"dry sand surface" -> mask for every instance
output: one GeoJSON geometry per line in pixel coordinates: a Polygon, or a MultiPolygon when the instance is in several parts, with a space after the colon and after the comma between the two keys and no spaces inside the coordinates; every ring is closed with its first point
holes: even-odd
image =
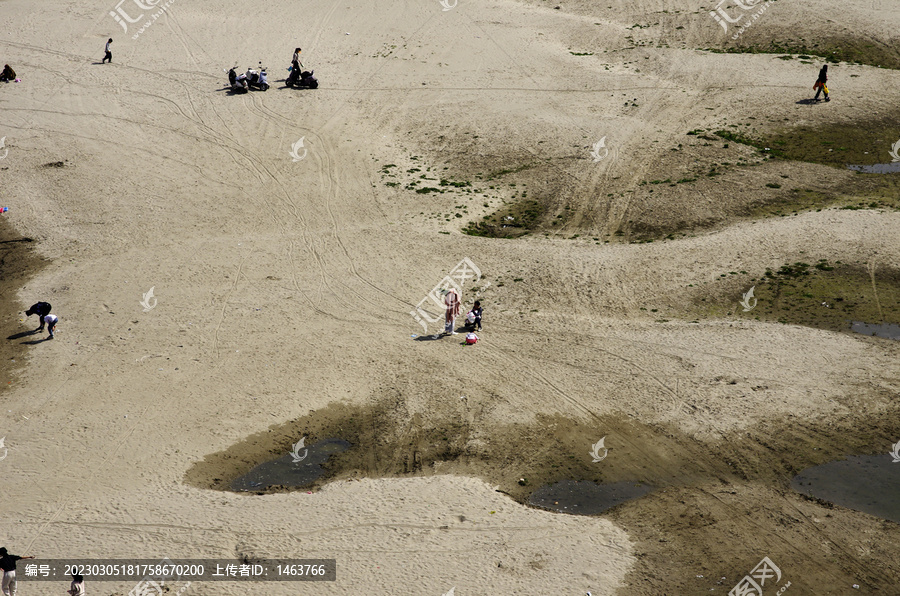
{"type": "MultiPolygon", "coordinates": [[[[751,284],[720,276],[739,271],[754,279],[786,263],[827,258],[889,277],[900,263],[897,209],[808,209],[790,217],[752,217],[776,179],[791,188],[848,190],[857,178],[845,169],[766,157],[745,144],[705,148],[686,132],[753,120],[753,132],[894,116],[900,77],[894,69],[836,63],[830,104],[803,105],[821,61],[779,60],[776,55],[705,51],[774,39],[830,39],[895,56],[900,7],[892,0],[773,2],[737,42],[708,15],[716,4],[565,0],[344,2],[176,0],[157,19],[128,0],[120,6],[143,19],[124,32],[109,14],[114,2],[0,0],[0,63],[11,63],[23,81],[0,85],[3,226],[3,361],[0,430],[9,454],[0,463],[0,546],[42,558],[336,558],[337,582],[193,583],[186,594],[597,595],[725,594],[766,555],[781,568],[789,594],[899,594],[900,525],[792,492],[789,479],[803,468],[855,453],[884,453],[900,436],[898,343],[887,340],[754,318],[737,305],[751,284]],[[299,491],[228,492],[228,481],[307,436],[307,444],[341,434],[355,445],[322,482],[299,491]],[[476,347],[461,347],[461,335],[432,340],[409,312],[465,257],[478,267],[482,278],[463,287],[464,308],[483,300],[485,329],[476,347]],[[573,516],[525,505],[537,485],[567,478],[652,484],[656,491],[597,516],[573,516]],[[517,239],[463,234],[468,225],[529,199],[541,204],[543,226],[517,239]],[[228,92],[223,68],[258,64],[269,65],[270,90],[237,96],[228,92]],[[60,317],[57,339],[38,342],[22,312],[36,300],[49,300],[60,317]],[[322,85],[316,91],[287,89],[282,81],[294,46],[322,85]],[[693,184],[675,184],[707,159],[743,162],[693,184]],[[682,232],[653,243],[627,242],[639,231],[682,232]],[[604,435],[609,457],[594,463],[588,451],[604,435]],[[113,37],[113,64],[98,64],[109,36],[113,37]]],[[[63,594],[64,584],[32,582],[20,574],[19,595],[63,594]]],[[[127,595],[133,582],[92,583],[89,595],[127,595]]]]}

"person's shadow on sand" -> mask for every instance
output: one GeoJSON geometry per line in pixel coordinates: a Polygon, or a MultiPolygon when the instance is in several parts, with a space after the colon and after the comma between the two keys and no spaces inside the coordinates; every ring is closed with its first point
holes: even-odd
{"type": "Polygon", "coordinates": [[[249,91],[236,90],[230,86],[226,86],[219,90],[224,91],[227,95],[231,96],[238,95],[245,95],[249,93],[249,91]]]}
{"type": "Polygon", "coordinates": [[[48,336],[47,337],[40,339],[29,341],[20,342],[21,344],[28,345],[34,345],[42,343],[51,339],[51,338],[52,337],[48,336]]]}
{"type": "Polygon", "coordinates": [[[796,102],[795,101],[796,104],[805,105],[815,105],[819,103],[821,103],[820,102],[814,99],[808,98],[807,99],[803,99],[796,102]]]}
{"type": "MultiPolygon", "coordinates": [[[[416,341],[432,341],[441,339],[445,337],[451,337],[453,336],[444,331],[431,335],[422,335],[412,338],[416,341]]],[[[455,330],[457,335],[464,334],[470,331],[469,327],[465,325],[457,327],[455,330]]],[[[463,340],[463,344],[465,343],[463,340]]]]}
{"type": "Polygon", "coordinates": [[[8,340],[13,340],[28,336],[33,335],[41,331],[37,329],[35,329],[30,331],[26,331],[14,334],[7,337],[8,340]]]}
{"type": "Polygon", "coordinates": [[[442,333],[431,335],[420,335],[415,337],[413,341],[432,341],[441,339],[445,335],[442,333]]]}

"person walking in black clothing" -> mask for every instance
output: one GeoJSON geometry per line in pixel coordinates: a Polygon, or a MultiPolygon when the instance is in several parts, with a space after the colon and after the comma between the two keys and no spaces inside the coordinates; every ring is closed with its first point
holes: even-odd
{"type": "Polygon", "coordinates": [[[826,102],[830,101],[828,89],[826,84],[827,82],[827,72],[828,66],[824,64],[820,71],[816,82],[813,89],[817,89],[814,99],[815,101],[819,101],[819,94],[824,91],[824,98],[826,102]]]}
{"type": "Polygon", "coordinates": [[[17,589],[16,574],[16,561],[24,559],[32,559],[36,557],[32,556],[24,556],[10,555],[5,547],[0,548],[0,570],[2,570],[2,592],[4,596],[16,596],[17,589]]]}
{"type": "Polygon", "coordinates": [[[25,312],[26,316],[30,316],[34,314],[38,315],[40,325],[37,331],[43,331],[45,322],[44,321],[44,317],[50,314],[51,310],[51,305],[46,302],[38,302],[33,305],[27,310],[25,312]]]}
{"type": "Polygon", "coordinates": [[[104,64],[108,59],[111,64],[112,59],[111,48],[111,43],[113,42],[112,38],[109,38],[105,46],[105,55],[100,64],[104,64]]]}

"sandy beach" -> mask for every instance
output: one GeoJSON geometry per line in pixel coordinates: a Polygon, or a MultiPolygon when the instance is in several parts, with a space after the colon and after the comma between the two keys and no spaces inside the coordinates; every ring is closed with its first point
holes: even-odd
{"type": "MultiPolygon", "coordinates": [[[[111,2],[0,0],[0,65],[10,63],[21,81],[0,83],[0,208],[0,386],[0,504],[0,547],[42,559],[336,559],[336,582],[171,582],[159,593],[195,595],[659,595],[728,594],[765,556],[780,569],[762,594],[900,594],[900,524],[799,492],[790,483],[801,470],[852,455],[887,455],[900,438],[900,342],[850,332],[850,322],[900,323],[900,174],[859,174],[843,165],[890,163],[900,141],[899,6],[887,0],[709,3],[421,0],[392,3],[180,0],[111,2]],[[233,480],[264,462],[287,455],[302,437],[306,447],[336,437],[351,443],[310,486],[228,490],[233,480]],[[535,489],[564,480],[651,488],[648,494],[595,515],[573,515],[528,504],[535,489]],[[486,310],[477,345],[464,346],[464,334],[440,336],[443,314],[428,294],[458,282],[464,315],[478,299],[486,310]],[[232,93],[224,69],[267,66],[269,90],[232,93]],[[286,88],[291,53],[297,46],[319,89],[286,88]],[[52,342],[23,311],[41,299],[61,318],[52,342]],[[812,83],[827,58],[831,102],[813,102],[812,83]],[[720,8],[738,21],[722,26],[709,13],[720,8]],[[100,64],[109,37],[114,61],[100,64]]],[[[63,594],[69,584],[27,579],[19,562],[20,596],[63,594]]],[[[87,581],[89,595],[126,596],[135,583],[87,581]]]]}

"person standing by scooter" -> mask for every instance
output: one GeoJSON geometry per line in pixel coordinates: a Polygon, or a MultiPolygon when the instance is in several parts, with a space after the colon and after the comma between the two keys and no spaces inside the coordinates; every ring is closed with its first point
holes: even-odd
{"type": "Polygon", "coordinates": [[[301,48],[295,48],[295,50],[292,59],[291,68],[291,72],[286,82],[289,87],[301,80],[301,72],[302,64],[299,62],[300,58],[301,48]]]}

